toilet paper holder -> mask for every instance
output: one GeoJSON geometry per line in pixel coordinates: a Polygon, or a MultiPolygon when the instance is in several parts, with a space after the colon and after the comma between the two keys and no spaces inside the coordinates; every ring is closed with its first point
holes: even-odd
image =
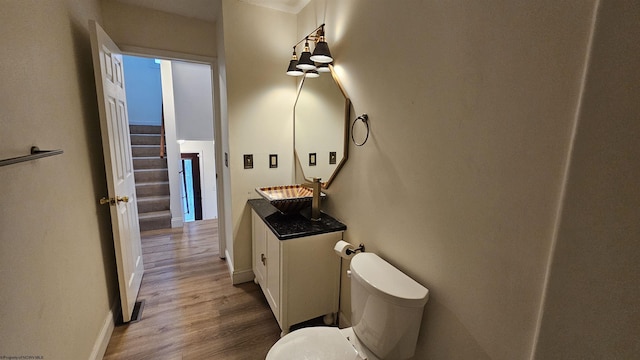
{"type": "Polygon", "coordinates": [[[346,254],[348,255],[355,254],[358,252],[363,252],[365,251],[365,247],[364,244],[360,243],[358,247],[353,249],[354,250],[348,249],[346,250],[346,254]]]}

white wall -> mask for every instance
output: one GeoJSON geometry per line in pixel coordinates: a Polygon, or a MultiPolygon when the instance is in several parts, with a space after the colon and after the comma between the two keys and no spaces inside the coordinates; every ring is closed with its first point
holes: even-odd
{"type": "Polygon", "coordinates": [[[177,122],[176,113],[175,95],[174,91],[172,69],[172,62],[167,60],[161,60],[161,78],[164,116],[167,166],[170,190],[171,228],[183,227],[184,218],[184,211],[181,196],[181,189],[182,183],[180,174],[182,167],[180,152],[180,148],[177,142],[176,131],[177,122]]]}
{"type": "MultiPolygon", "coordinates": [[[[531,356],[559,206],[580,92],[595,1],[565,3],[553,1],[487,3],[403,1],[402,7],[384,1],[359,1],[315,0],[298,15],[298,36],[326,22],[326,33],[340,78],[353,103],[353,116],[368,113],[372,130],[367,144],[361,148],[350,144],[349,159],[329,189],[325,210],[347,223],[346,241],[361,242],[431,290],[423,321],[415,359],[525,359],[531,356]]],[[[340,304],[348,308],[348,295],[340,304]]]]}
{"type": "Polygon", "coordinates": [[[232,0],[223,0],[224,68],[226,87],[226,108],[229,136],[229,165],[230,169],[231,203],[233,249],[229,252],[234,282],[253,280],[251,268],[251,223],[250,210],[246,203],[248,199],[257,197],[254,188],[264,186],[290,184],[293,180],[292,110],[295,93],[295,80],[284,73],[295,37],[295,15],[255,6],[232,0]],[[243,168],[243,154],[254,154],[254,168],[249,170],[243,168]],[[278,154],[280,166],[276,169],[269,169],[269,154],[278,154]]]}
{"type": "Polygon", "coordinates": [[[213,141],[214,137],[213,128],[213,115],[211,73],[210,66],[202,64],[177,61],[172,61],[173,84],[176,110],[177,128],[177,138],[181,140],[206,140],[213,141]]]}
{"type": "Polygon", "coordinates": [[[88,27],[88,19],[102,19],[98,1],[79,2],[62,0],[39,1],[5,0],[0,11],[0,44],[3,50],[0,56],[0,159],[26,155],[33,144],[43,149],[62,149],[64,154],[0,168],[0,290],[0,356],[41,356],[45,359],[99,359],[109,338],[110,310],[117,302],[118,293],[113,244],[108,206],[98,205],[98,199],[107,194],[97,103],[88,27]]]}
{"type": "Polygon", "coordinates": [[[201,187],[202,193],[203,219],[213,219],[218,217],[217,206],[215,158],[214,145],[214,119],[212,97],[211,69],[209,65],[177,61],[171,61],[176,121],[176,138],[185,143],[180,144],[180,153],[196,153],[200,154],[201,187]]]}
{"type": "Polygon", "coordinates": [[[179,145],[181,153],[199,153],[200,180],[201,184],[203,220],[210,219],[215,219],[218,217],[217,206],[217,194],[215,173],[215,158],[214,145],[213,141],[186,141],[179,145]]]}

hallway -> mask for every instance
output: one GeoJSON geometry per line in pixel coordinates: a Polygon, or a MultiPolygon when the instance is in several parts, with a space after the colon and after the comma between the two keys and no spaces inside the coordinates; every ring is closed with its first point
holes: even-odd
{"type": "Polygon", "coordinates": [[[145,301],[141,321],[116,327],[108,346],[104,359],[215,359],[219,360],[232,359],[264,359],[270,346],[279,339],[280,330],[259,287],[252,282],[232,287],[226,262],[218,256],[217,219],[185,223],[184,228],[157,230],[141,232],[145,273],[138,298],[145,301]]]}

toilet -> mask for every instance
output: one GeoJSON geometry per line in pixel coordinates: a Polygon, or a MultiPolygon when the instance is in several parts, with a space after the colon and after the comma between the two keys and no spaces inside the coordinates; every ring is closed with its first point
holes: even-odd
{"type": "Polygon", "coordinates": [[[427,289],[375,254],[371,253],[358,253],[351,259],[351,298],[353,327],[343,329],[322,326],[299,329],[286,335],[273,345],[266,356],[266,360],[295,360],[299,359],[312,360],[401,360],[410,358],[414,355],[424,307],[428,299],[427,289]]]}

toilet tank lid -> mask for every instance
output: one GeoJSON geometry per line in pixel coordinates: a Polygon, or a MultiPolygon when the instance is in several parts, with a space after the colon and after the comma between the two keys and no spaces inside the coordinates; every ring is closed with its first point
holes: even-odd
{"type": "Polygon", "coordinates": [[[429,290],[384,260],[374,253],[358,253],[351,261],[350,267],[353,275],[362,282],[364,286],[384,297],[389,301],[398,305],[409,307],[420,307],[425,305],[428,299],[429,290]]]}

